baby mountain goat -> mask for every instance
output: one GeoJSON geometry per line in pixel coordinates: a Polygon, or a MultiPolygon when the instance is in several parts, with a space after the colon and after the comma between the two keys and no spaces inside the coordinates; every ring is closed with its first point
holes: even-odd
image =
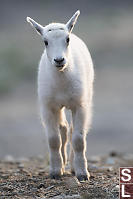
{"type": "Polygon", "coordinates": [[[74,172],[79,181],[85,180],[89,180],[89,173],[87,169],[86,148],[86,135],[90,127],[91,119],[91,112],[93,89],[93,84],[94,74],[92,60],[89,52],[86,46],[82,40],[72,33],[72,30],[80,13],[78,10],[66,24],[58,23],[52,23],[44,27],[27,16],[27,21],[34,27],[41,36],[44,42],[45,46],[44,52],[40,60],[38,76],[38,94],[42,121],[45,127],[49,145],[50,159],[50,174],[51,178],[57,179],[64,173],[67,160],[66,146],[67,146],[69,126],[65,114],[65,108],[70,109],[72,113],[73,130],[70,141],[71,141],[71,158],[70,156],[71,171],[74,172]]]}

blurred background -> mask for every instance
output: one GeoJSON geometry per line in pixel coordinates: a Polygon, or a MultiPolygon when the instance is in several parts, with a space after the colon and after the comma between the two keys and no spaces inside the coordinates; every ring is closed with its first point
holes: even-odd
{"type": "Polygon", "coordinates": [[[0,6],[0,159],[10,155],[14,158],[36,156],[41,155],[45,156],[47,153],[47,145],[44,131],[39,118],[39,110],[37,100],[37,76],[38,64],[44,47],[41,39],[26,21],[26,17],[30,16],[43,25],[53,22],[66,22],[78,8],[82,12],[73,31],[73,32],[85,41],[91,53],[93,59],[95,71],[95,78],[94,111],[92,128],[87,138],[88,143],[87,156],[94,155],[105,154],[111,151],[133,153],[133,1],[131,0],[100,0],[73,0],[69,1],[64,0],[60,1],[44,0],[20,1],[16,0],[8,1],[10,0],[1,1],[0,6]]]}

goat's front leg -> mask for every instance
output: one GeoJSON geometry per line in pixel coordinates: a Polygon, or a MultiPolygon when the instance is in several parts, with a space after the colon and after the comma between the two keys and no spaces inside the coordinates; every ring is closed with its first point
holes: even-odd
{"type": "Polygon", "coordinates": [[[44,112],[43,110],[43,118],[46,129],[46,133],[47,133],[49,147],[50,159],[50,174],[51,178],[58,179],[63,173],[64,168],[63,167],[63,160],[61,152],[61,148],[62,144],[61,137],[59,129],[59,126],[60,112],[56,110],[56,111],[49,110],[45,110],[44,112]]]}
{"type": "Polygon", "coordinates": [[[72,139],[72,143],[74,154],[73,166],[74,166],[75,173],[79,181],[86,180],[88,180],[90,176],[90,175],[87,169],[87,161],[85,153],[86,153],[86,134],[88,130],[88,126],[90,118],[89,117],[89,112],[87,111],[87,107],[86,105],[84,109],[84,107],[79,107],[72,111],[73,119],[73,130],[72,139]]]}

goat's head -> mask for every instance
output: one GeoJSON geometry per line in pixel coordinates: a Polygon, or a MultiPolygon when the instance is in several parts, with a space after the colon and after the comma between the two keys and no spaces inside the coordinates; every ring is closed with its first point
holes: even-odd
{"type": "Polygon", "coordinates": [[[47,54],[47,56],[51,64],[60,70],[64,70],[64,68],[66,68],[68,64],[69,45],[70,35],[75,24],[80,13],[80,11],[77,11],[72,17],[66,24],[56,23],[52,23],[44,27],[36,22],[32,19],[29,17],[27,17],[27,21],[35,28],[37,32],[41,35],[44,42],[47,54]]]}

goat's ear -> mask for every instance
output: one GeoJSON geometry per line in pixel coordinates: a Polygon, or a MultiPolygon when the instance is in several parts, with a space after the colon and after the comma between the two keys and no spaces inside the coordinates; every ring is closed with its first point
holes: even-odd
{"type": "Polygon", "coordinates": [[[43,34],[43,26],[39,24],[29,17],[27,17],[27,22],[28,22],[35,28],[37,32],[41,35],[43,34]]]}
{"type": "Polygon", "coordinates": [[[67,27],[69,32],[71,32],[76,22],[79,15],[80,15],[80,11],[78,10],[71,18],[66,24],[67,27]]]}

